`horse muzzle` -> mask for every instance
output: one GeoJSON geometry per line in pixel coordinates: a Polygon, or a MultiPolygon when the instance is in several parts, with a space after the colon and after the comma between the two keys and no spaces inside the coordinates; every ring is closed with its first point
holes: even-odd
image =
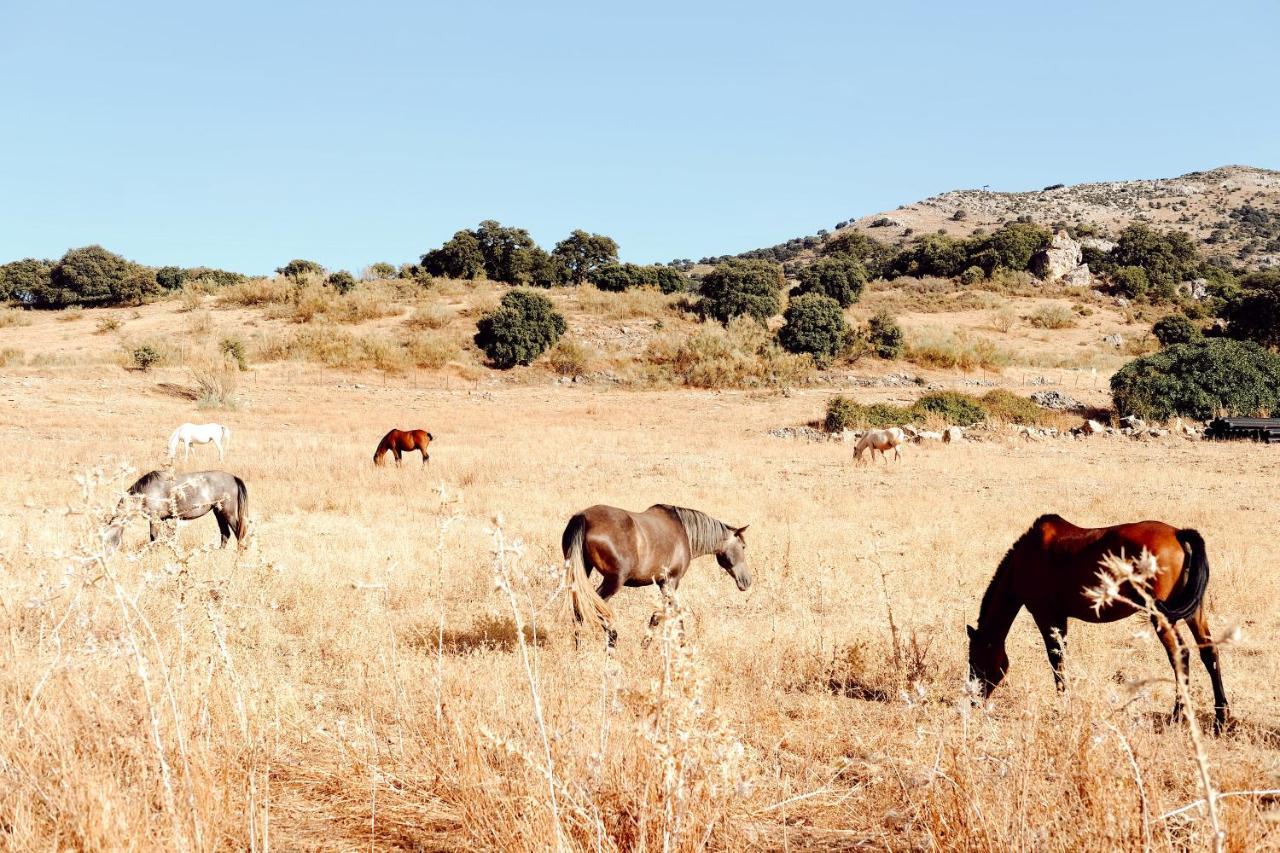
{"type": "Polygon", "coordinates": [[[740,573],[734,573],[734,579],[739,590],[745,592],[750,586],[752,581],[750,575],[744,571],[740,573]]]}

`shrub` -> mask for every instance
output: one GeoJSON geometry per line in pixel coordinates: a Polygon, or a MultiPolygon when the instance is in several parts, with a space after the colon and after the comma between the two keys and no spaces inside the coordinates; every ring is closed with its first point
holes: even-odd
{"type": "Polygon", "coordinates": [[[888,404],[862,404],[842,396],[833,397],[828,402],[823,424],[829,432],[858,428],[884,428],[914,422],[927,422],[968,425],[983,422],[992,417],[1018,423],[1040,423],[1048,413],[1028,399],[1019,397],[1005,390],[990,393],[980,400],[969,395],[953,392],[934,393],[923,396],[907,407],[888,404]]]}
{"type": "Polygon", "coordinates": [[[705,326],[691,335],[668,335],[652,340],[647,351],[648,361],[664,375],[690,387],[705,388],[747,387],[752,386],[784,387],[800,381],[813,368],[810,356],[786,353],[771,341],[767,331],[755,321],[745,316],[740,316],[725,326],[705,326]]]}
{"type": "Polygon", "coordinates": [[[911,408],[920,413],[932,414],[951,424],[968,425],[983,422],[988,414],[986,408],[972,396],[954,392],[939,392],[922,396],[911,408]]]}
{"type": "Polygon", "coordinates": [[[1028,270],[1038,253],[1048,247],[1052,236],[1047,228],[1028,222],[1012,222],[979,240],[973,241],[970,250],[974,262],[989,272],[998,268],[1020,271],[1028,270]]]}
{"type": "Polygon", "coordinates": [[[6,347],[0,350],[0,368],[15,365],[19,365],[22,363],[24,354],[21,349],[10,347],[6,347]]]}
{"type": "Polygon", "coordinates": [[[1044,423],[1052,414],[1030,399],[1003,389],[995,389],[983,395],[979,400],[990,418],[1014,424],[1031,425],[1044,423]]]}
{"type": "Polygon", "coordinates": [[[952,331],[924,330],[904,349],[904,357],[913,363],[944,369],[958,369],[966,371],[980,368],[998,371],[1012,361],[1009,354],[993,342],[983,337],[971,337],[963,330],[952,331]]]}
{"type": "Polygon", "coordinates": [[[769,261],[730,259],[716,267],[704,277],[701,288],[702,296],[700,307],[704,315],[726,324],[735,317],[748,316],[763,324],[781,310],[781,295],[784,282],[782,271],[778,265],[769,261]]]}
{"type": "Polygon", "coordinates": [[[677,270],[667,266],[658,264],[642,266],[629,263],[623,264],[612,262],[600,266],[592,273],[592,281],[599,290],[617,292],[637,287],[654,287],[666,294],[681,292],[686,289],[687,279],[677,270]]]}
{"type": "Polygon", "coordinates": [[[356,286],[356,281],[353,275],[349,272],[345,270],[340,270],[328,276],[327,283],[332,287],[340,294],[344,295],[353,290],[356,286]]]}
{"type": "Polygon", "coordinates": [[[847,307],[858,300],[866,284],[867,274],[861,263],[849,255],[836,255],[821,258],[801,271],[799,287],[795,291],[796,295],[816,294],[828,297],[836,301],[840,307],[847,307]]]}
{"type": "Polygon", "coordinates": [[[894,247],[856,231],[848,231],[837,235],[826,242],[820,251],[823,256],[848,256],[861,263],[869,278],[882,278],[889,272],[889,268],[898,251],[894,247]]]}
{"type": "Polygon", "coordinates": [[[447,327],[452,321],[454,314],[440,305],[423,305],[416,308],[406,320],[406,325],[414,329],[428,329],[435,330],[447,327]]]}
{"type": "Polygon", "coordinates": [[[296,280],[309,275],[324,275],[324,267],[316,262],[304,259],[295,259],[276,269],[276,273],[284,277],[296,280]]]}
{"type": "Polygon", "coordinates": [[[157,284],[162,290],[169,291],[175,291],[181,288],[186,278],[186,274],[184,270],[175,266],[165,266],[157,269],[155,273],[157,284]]]}
{"type": "Polygon", "coordinates": [[[840,305],[834,298],[817,293],[810,293],[793,298],[784,315],[784,325],[778,330],[778,341],[784,349],[791,353],[811,355],[819,366],[826,366],[844,347],[847,341],[848,331],[840,305]]]}
{"type": "Polygon", "coordinates": [[[11,300],[26,304],[35,304],[37,295],[47,291],[51,282],[51,273],[54,265],[53,261],[28,258],[0,265],[0,302],[11,300]]]}
{"type": "Polygon", "coordinates": [[[1129,298],[1134,299],[1146,298],[1151,291],[1151,284],[1145,270],[1137,266],[1122,266],[1114,269],[1111,275],[1111,281],[1114,288],[1117,292],[1129,298]]]}
{"type": "Polygon", "coordinates": [[[1238,290],[1228,295],[1224,300],[1222,315],[1227,321],[1227,333],[1230,337],[1242,340],[1250,340],[1271,348],[1280,347],[1280,271],[1271,270],[1251,273],[1241,279],[1238,290]]]}
{"type": "Polygon", "coordinates": [[[550,351],[548,355],[548,363],[552,370],[559,375],[567,377],[575,377],[583,375],[587,372],[591,362],[591,353],[582,343],[563,337],[550,351]]]}
{"type": "Polygon", "coordinates": [[[893,265],[896,271],[915,276],[935,276],[951,278],[961,274],[969,265],[969,248],[966,241],[956,239],[943,234],[930,234],[922,237],[896,259],[893,265]]]}
{"type": "Polygon", "coordinates": [[[201,408],[223,408],[234,409],[239,404],[235,394],[237,386],[236,369],[224,363],[212,362],[205,364],[192,365],[189,369],[197,390],[197,405],[201,408]]]}
{"type": "Polygon", "coordinates": [[[1280,357],[1255,343],[1221,339],[1201,339],[1190,343],[1176,344],[1128,363],[1112,376],[1111,387],[1116,409],[1123,415],[1131,414],[1158,421],[1181,415],[1205,420],[1220,413],[1243,416],[1269,414],[1280,411],[1280,357]]]}
{"type": "Polygon", "coordinates": [[[563,259],[545,251],[538,247],[534,247],[526,252],[526,270],[524,275],[528,282],[534,286],[546,288],[567,285],[570,281],[570,272],[563,259]]]}
{"type": "Polygon", "coordinates": [[[162,355],[156,348],[149,344],[143,344],[133,348],[130,352],[130,357],[134,368],[142,372],[146,372],[162,360],[162,355]]]}
{"type": "Polygon", "coordinates": [[[1059,329],[1070,328],[1076,324],[1076,318],[1074,312],[1068,307],[1057,304],[1042,305],[1025,318],[1032,327],[1046,329],[1059,329]]]}
{"type": "Polygon", "coordinates": [[[427,369],[439,370],[458,357],[460,349],[454,340],[443,335],[424,335],[412,337],[405,345],[408,357],[416,367],[427,369]]]}
{"type": "Polygon", "coordinates": [[[977,284],[986,278],[986,273],[981,267],[974,265],[965,269],[961,276],[961,283],[967,286],[972,286],[977,284]]]}
{"type": "Polygon", "coordinates": [[[1183,280],[1195,277],[1201,265],[1194,244],[1186,233],[1175,230],[1159,232],[1141,223],[1134,223],[1125,228],[1118,237],[1116,246],[1109,252],[1105,260],[1107,270],[1134,267],[1141,269],[1152,288],[1152,295],[1159,296],[1171,295],[1173,285],[1183,280]]]}
{"type": "Polygon", "coordinates": [[[904,348],[904,332],[892,316],[881,311],[869,319],[867,330],[867,340],[875,354],[882,359],[895,359],[900,357],[904,348]]]}
{"type": "Polygon", "coordinates": [[[518,289],[505,293],[497,310],[482,317],[478,322],[475,342],[496,367],[506,369],[519,365],[527,365],[556,343],[566,330],[566,321],[549,299],[532,291],[518,289]]]}
{"type": "Polygon", "coordinates": [[[1152,333],[1163,347],[1179,344],[1188,343],[1201,335],[1199,330],[1184,314],[1169,314],[1156,321],[1152,327],[1152,333]]]}
{"type": "Polygon", "coordinates": [[[396,277],[397,270],[394,265],[386,262],[375,262],[368,267],[364,277],[368,280],[388,280],[396,277]]]}
{"type": "Polygon", "coordinates": [[[118,317],[112,316],[104,316],[97,319],[95,328],[97,334],[105,334],[116,331],[121,327],[122,322],[118,317]]]}
{"type": "Polygon", "coordinates": [[[226,337],[219,342],[219,350],[224,358],[234,361],[240,372],[248,369],[245,341],[237,337],[226,337]]]}

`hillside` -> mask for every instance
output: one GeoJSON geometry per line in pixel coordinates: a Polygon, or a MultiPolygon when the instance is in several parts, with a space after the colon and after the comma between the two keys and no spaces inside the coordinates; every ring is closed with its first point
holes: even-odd
{"type": "MultiPolygon", "coordinates": [[[[1176,228],[1187,232],[1207,254],[1223,255],[1248,268],[1280,266],[1280,171],[1233,165],[1166,179],[1119,181],[1060,186],[1021,192],[999,192],[982,189],[955,190],[842,223],[831,236],[852,229],[899,246],[920,235],[940,231],[956,237],[967,237],[1022,218],[1050,226],[1064,225],[1078,232],[1110,237],[1135,220],[1161,228],[1176,228]]],[[[805,241],[816,245],[814,237],[805,241]]]]}

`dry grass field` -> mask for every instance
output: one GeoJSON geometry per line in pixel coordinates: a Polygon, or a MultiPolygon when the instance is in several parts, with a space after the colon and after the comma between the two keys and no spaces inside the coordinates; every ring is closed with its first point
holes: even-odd
{"type": "MultiPolygon", "coordinates": [[[[1039,637],[1025,614],[1010,635],[1011,674],[985,709],[971,708],[965,692],[965,627],[1001,554],[1040,512],[1056,511],[1084,525],[1153,517],[1201,530],[1211,550],[1210,615],[1219,637],[1240,630],[1221,654],[1238,728],[1206,746],[1214,787],[1225,792],[1280,789],[1280,688],[1276,489],[1280,455],[1254,446],[1102,439],[1024,444],[1011,440],[909,449],[900,465],[853,468],[849,446],[774,439],[765,430],[817,418],[830,391],[762,392],[631,391],[521,385],[464,387],[443,378],[354,376],[288,363],[256,368],[235,411],[201,411],[173,391],[189,379],[179,370],[140,375],[108,365],[0,371],[0,636],[0,845],[7,849],[790,849],[1203,849],[1212,843],[1187,728],[1165,724],[1174,691],[1162,650],[1144,621],[1077,627],[1070,633],[1068,695],[1056,696],[1039,637]],[[624,590],[616,599],[621,639],[613,657],[593,632],[576,649],[560,595],[559,533],[572,512],[599,501],[634,508],[672,501],[745,525],[755,585],[741,594],[710,558],[697,561],[681,591],[684,636],[671,621],[644,647],[653,589],[624,590]],[[175,543],[145,547],[145,522],[132,523],[122,552],[104,559],[94,534],[133,473],[162,465],[164,440],[177,422],[224,421],[235,431],[225,467],[248,480],[254,536],[245,552],[219,551],[211,518],[184,524],[175,543]],[[436,435],[431,464],[373,469],[369,456],[382,431],[423,425],[436,435]]],[[[1246,794],[1219,800],[1226,850],[1280,847],[1275,795],[1246,794]]],[[[202,446],[182,469],[217,467],[215,452],[202,446]]],[[[1203,719],[1208,682],[1197,663],[1192,686],[1203,719]]]]}

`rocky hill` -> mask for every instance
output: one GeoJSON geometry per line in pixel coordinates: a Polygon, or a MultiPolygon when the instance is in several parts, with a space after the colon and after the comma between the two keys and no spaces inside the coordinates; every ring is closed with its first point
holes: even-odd
{"type": "Polygon", "coordinates": [[[1045,225],[1063,225],[1075,230],[1096,230],[1101,237],[1114,234],[1132,221],[1144,222],[1156,227],[1181,229],[1203,244],[1207,253],[1226,255],[1249,267],[1280,266],[1280,172],[1244,166],[1227,166],[1204,172],[1193,172],[1176,178],[1049,186],[1033,192],[997,192],[981,189],[951,191],[885,212],[866,216],[845,225],[889,242],[903,243],[920,234],[941,231],[957,236],[969,236],[979,229],[992,230],[1005,223],[1026,217],[1045,225]]]}

